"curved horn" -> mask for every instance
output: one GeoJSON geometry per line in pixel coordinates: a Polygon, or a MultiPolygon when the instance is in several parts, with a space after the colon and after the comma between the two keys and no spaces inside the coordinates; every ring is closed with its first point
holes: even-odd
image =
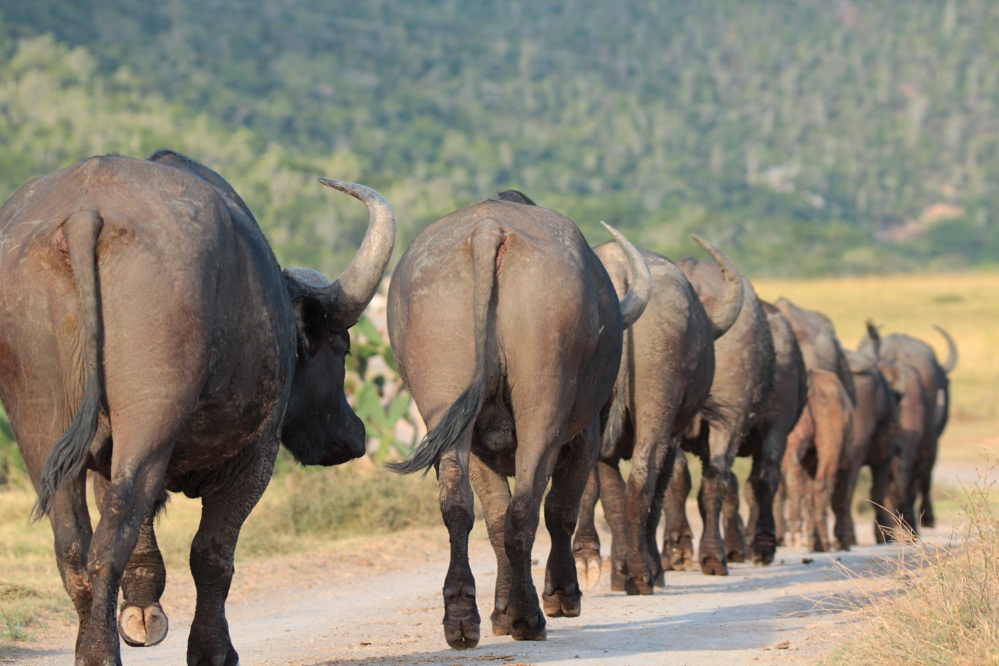
{"type": "Polygon", "coordinates": [[[711,317],[714,333],[714,339],[721,337],[735,322],[742,310],[744,298],[744,292],[743,277],[733,262],[722,252],[710,243],[697,235],[691,234],[692,239],[705,250],[718,264],[722,271],[725,282],[724,297],[721,303],[714,309],[714,313],[711,317]]]}
{"type": "Polygon", "coordinates": [[[607,229],[623,251],[628,260],[632,275],[630,288],[620,303],[622,322],[622,328],[626,329],[633,325],[640,317],[644,311],[650,299],[652,286],[652,278],[650,269],[638,250],[621,234],[614,228],[602,221],[600,223],[607,229]]]}
{"type": "Polygon", "coordinates": [[[948,356],[947,360],[942,366],[943,371],[948,374],[955,368],[959,358],[958,351],[955,341],[953,339],[945,329],[938,325],[934,325],[934,326],[946,340],[948,347],[948,356]]]}
{"type": "Polygon", "coordinates": [[[378,192],[362,185],[319,177],[322,184],[350,195],[364,203],[370,212],[368,229],[356,255],[337,280],[323,290],[324,304],[330,314],[332,330],[342,330],[356,323],[377,290],[393,251],[395,234],[395,222],[394,215],[388,203],[378,192]]]}

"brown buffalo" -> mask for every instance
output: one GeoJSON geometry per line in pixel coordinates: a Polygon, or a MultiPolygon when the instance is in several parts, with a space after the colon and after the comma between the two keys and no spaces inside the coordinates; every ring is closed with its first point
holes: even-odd
{"type": "MultiPolygon", "coordinates": [[[[808,371],[808,396],[807,405],[788,440],[783,462],[783,482],[789,506],[788,532],[800,532],[806,536],[810,549],[817,552],[829,552],[830,546],[827,513],[838,469],[849,463],[841,454],[849,448],[853,433],[853,403],[835,372],[813,369],[808,371]]],[[[778,492],[777,513],[782,513],[782,497],[785,492],[778,492]]]]}
{"type": "Polygon", "coordinates": [[[37,513],[51,519],[60,574],[79,615],[76,666],[121,664],[115,612],[120,583],[124,599],[119,631],[132,644],[151,645],[166,635],[166,619],[158,602],[166,578],[151,526],[167,490],[203,498],[203,512],[189,560],[198,595],[186,654],[189,666],[237,664],[224,613],[239,528],[267,486],[281,441],[302,462],[330,466],[364,454],[364,428],[345,400],[343,384],[347,333],[374,293],[394,245],[394,217],[384,198],[366,187],[335,181],[323,182],[364,201],[371,213],[369,230],[357,256],[336,283],[307,268],[282,272],[252,215],[237,194],[218,174],[175,153],[161,150],[148,161],[112,156],[91,158],[31,182],[19,189],[0,211],[0,394],[38,496],[37,513]],[[92,533],[85,495],[87,469],[99,475],[101,519],[92,533]]]}
{"type": "Polygon", "coordinates": [[[599,448],[599,411],[609,398],[620,364],[623,330],[638,320],[649,299],[651,276],[639,252],[619,234],[611,232],[628,257],[634,281],[621,302],[605,269],[571,220],[534,204],[521,193],[507,192],[500,198],[465,207],[428,226],[415,238],[395,269],[388,296],[388,324],[393,351],[401,374],[430,430],[410,460],[395,467],[408,473],[436,466],[439,481],[441,511],[451,539],[451,562],[443,590],[445,639],[454,648],[472,648],[481,638],[475,583],[467,558],[468,535],[474,520],[472,486],[481,500],[498,567],[492,626],[495,635],[511,634],[517,640],[544,640],[547,630],[531,575],[531,556],[545,486],[552,481],[545,503],[545,522],[552,539],[543,596],[545,614],[554,617],[579,615],[582,603],[571,544],[581,497],[599,448]],[[512,494],[508,477],[517,479],[512,494]]]}

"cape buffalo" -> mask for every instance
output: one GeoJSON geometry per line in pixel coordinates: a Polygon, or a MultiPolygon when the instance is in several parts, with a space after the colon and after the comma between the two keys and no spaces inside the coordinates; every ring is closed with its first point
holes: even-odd
{"type": "MultiPolygon", "coordinates": [[[[941,366],[932,348],[925,341],[903,334],[891,334],[880,339],[876,354],[880,359],[890,361],[899,360],[911,366],[918,374],[926,402],[925,408],[929,422],[923,436],[917,468],[913,470],[915,493],[921,495],[920,524],[925,527],[933,527],[935,523],[930,491],[931,487],[932,468],[935,463],[939,440],[946,426],[949,415],[949,374],[957,366],[958,352],[954,339],[941,327],[936,327],[948,344],[948,359],[941,366]]],[[[869,333],[861,341],[859,349],[871,353],[876,349],[872,335],[877,330],[869,326],[869,333]]]]}
{"type": "MultiPolygon", "coordinates": [[[[699,551],[702,572],[707,575],[728,575],[726,549],[722,540],[720,520],[723,504],[730,487],[731,465],[750,431],[763,414],[774,390],[775,349],[770,324],[752,285],[744,278],[743,305],[735,322],[729,330],[715,341],[715,371],[709,398],[714,408],[699,415],[682,439],[682,447],[700,458],[703,470],[702,484],[698,496],[698,503],[704,526],[699,551]]],[[[673,568],[682,568],[693,549],[688,545],[690,532],[685,513],[686,496],[690,489],[690,480],[685,457],[677,454],[664,508],[668,542],[663,546],[673,568]],[[670,543],[671,535],[677,536],[678,541],[670,543]]],[[[723,300],[724,278],[717,264],[687,258],[678,263],[694,287],[708,312],[712,313],[723,300]]]]}
{"type": "MultiPolygon", "coordinates": [[[[774,505],[781,477],[781,469],[789,437],[808,401],[808,377],[802,352],[791,325],[783,314],[772,304],[761,301],[770,328],[775,350],[774,389],[762,412],[752,417],[752,424],[737,454],[741,457],[751,457],[753,461],[745,492],[750,511],[748,531],[752,538],[749,547],[755,564],[770,564],[775,554],[778,539],[774,505]]],[[[728,559],[737,562],[746,561],[746,546],[739,511],[738,484],[734,475],[730,475],[728,492],[723,510],[724,534],[728,559]]]]}
{"type": "MultiPolygon", "coordinates": [[[[878,359],[878,367],[898,399],[895,457],[892,463],[892,480],[889,507],[897,513],[901,521],[900,526],[917,533],[919,524],[915,508],[916,497],[923,495],[922,511],[932,513],[929,496],[931,472],[936,456],[941,423],[946,423],[947,394],[946,373],[936,362],[932,349],[920,340],[896,334],[890,336],[895,344],[887,352],[883,351],[883,342],[876,327],[868,322],[868,334],[861,344],[861,348],[872,352],[878,359]]],[[[950,368],[956,361],[956,351],[948,335],[951,348],[950,368]]],[[[931,526],[924,518],[922,526],[931,526]]],[[[893,538],[889,531],[885,538],[893,538]]]]}
{"type": "MultiPolygon", "coordinates": [[[[574,542],[577,565],[586,590],[595,586],[600,576],[599,538],[594,523],[594,510],[598,495],[613,532],[611,590],[651,595],[655,583],[663,584],[656,530],[664,493],[678,445],[675,439],[705,405],[714,373],[714,340],[731,328],[743,305],[743,278],[733,263],[716,248],[695,236],[695,240],[720,263],[726,281],[723,303],[709,317],[692,286],[677,265],[656,253],[642,251],[653,278],[652,297],[642,317],[627,331],[615,389],[605,410],[600,457],[581,503],[579,524],[574,542]],[[618,468],[620,460],[633,461],[626,486],[618,468]]],[[[631,281],[627,257],[617,244],[606,243],[594,249],[622,297],[631,281]]]]}
{"type": "Polygon", "coordinates": [[[468,562],[467,541],[474,520],[472,485],[481,500],[498,567],[492,626],[494,635],[511,634],[517,640],[544,640],[547,631],[531,575],[531,556],[542,497],[550,479],[552,486],[545,502],[545,519],[552,541],[543,596],[545,613],[551,617],[579,615],[582,602],[571,545],[581,496],[599,448],[599,412],[611,392],[620,362],[623,330],[638,320],[649,299],[651,276],[639,252],[618,233],[610,231],[629,258],[634,282],[620,303],[606,270],[571,220],[533,204],[523,194],[507,192],[498,200],[488,200],[459,210],[430,225],[415,238],[394,271],[388,297],[388,322],[391,344],[401,374],[430,430],[410,461],[395,466],[398,471],[413,472],[435,466],[439,478],[441,511],[451,539],[451,563],[443,587],[445,640],[454,648],[474,647],[481,637],[474,579],[468,562]],[[507,477],[517,479],[512,495],[507,477]]]}
{"type": "MultiPolygon", "coordinates": [[[[828,552],[830,548],[827,512],[838,471],[849,464],[842,453],[849,448],[853,433],[853,420],[854,406],[844,387],[834,372],[811,368],[808,372],[807,405],[789,437],[783,463],[783,479],[790,510],[789,531],[807,535],[809,548],[816,552],[828,552]]],[[[782,509],[781,492],[776,507],[779,513],[782,509]]]]}
{"type": "Polygon", "coordinates": [[[35,513],[51,518],[59,569],[80,618],[75,661],[78,666],[121,664],[115,609],[120,584],[125,597],[119,630],[131,644],[150,645],[165,636],[166,619],[157,603],[166,577],[152,531],[152,518],[168,490],[203,498],[202,519],[191,549],[191,568],[197,589],[197,603],[188,643],[189,665],[235,665],[239,658],[230,641],[224,606],[233,573],[233,556],[240,527],[268,484],[280,441],[304,464],[336,465],[364,454],[364,428],[347,403],[343,386],[347,333],[374,293],[393,249],[395,222],[390,208],[378,193],[359,185],[322,179],[323,183],[364,201],[370,212],[369,229],[357,256],[335,283],[304,267],[281,271],[264,236],[243,201],[218,174],[173,152],[160,150],[147,161],[115,156],[93,157],[26,184],[0,210],[0,395],[39,498],[35,513]],[[99,483],[101,518],[93,534],[84,493],[88,468],[105,480],[99,483]]]}
{"type": "Polygon", "coordinates": [[[835,373],[852,401],[856,401],[856,393],[852,373],[843,347],[836,335],[833,323],[826,315],[817,311],[801,308],[782,296],[773,304],[789,321],[801,348],[806,368],[810,370],[823,370],[835,373]]]}
{"type": "Polygon", "coordinates": [[[852,515],[852,500],[861,467],[868,465],[872,479],[870,499],[875,516],[875,537],[880,544],[894,524],[886,507],[892,478],[891,469],[896,451],[898,398],[880,370],[876,359],[867,353],[844,350],[853,375],[857,399],[854,412],[854,432],[849,447],[842,453],[848,464],[845,468],[841,466],[833,492],[832,507],[836,519],[835,534],[838,549],[857,544],[852,515]]]}

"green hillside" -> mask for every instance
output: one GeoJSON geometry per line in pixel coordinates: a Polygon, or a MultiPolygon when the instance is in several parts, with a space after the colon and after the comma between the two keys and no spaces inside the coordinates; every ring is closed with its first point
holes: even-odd
{"type": "Polygon", "coordinates": [[[355,179],[379,188],[398,211],[402,243],[442,214],[512,186],[573,218],[595,243],[605,240],[597,221],[616,223],[639,244],[674,256],[693,251],[685,235],[694,230],[722,244],[753,275],[783,275],[937,269],[999,262],[999,4],[985,0],[883,0],[864,2],[817,0],[594,1],[384,0],[360,3],[319,0],[168,0],[157,4],[117,0],[8,0],[0,2],[0,195],[6,196],[27,179],[98,151],[143,156],[159,147],[175,147],[217,169],[243,193],[286,263],[305,263],[331,272],[343,264],[363,232],[364,213],[314,183],[316,174],[355,179]]]}

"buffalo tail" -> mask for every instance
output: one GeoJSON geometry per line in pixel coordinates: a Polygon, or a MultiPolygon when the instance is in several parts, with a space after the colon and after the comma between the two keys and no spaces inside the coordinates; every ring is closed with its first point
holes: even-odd
{"type": "Polygon", "coordinates": [[[499,227],[485,227],[475,231],[470,239],[474,278],[473,307],[475,348],[476,360],[472,381],[451,406],[443,418],[423,439],[409,460],[387,465],[395,472],[407,474],[423,470],[425,475],[432,466],[437,466],[442,456],[459,441],[476,419],[484,399],[488,360],[487,356],[489,327],[495,288],[498,251],[504,239],[499,227]]]}
{"type": "Polygon", "coordinates": [[[84,377],[84,385],[82,399],[70,426],[53,447],[45,463],[38,490],[38,500],[31,515],[34,521],[48,513],[55,495],[65,481],[75,477],[82,471],[92,442],[97,431],[103,391],[99,363],[102,333],[99,290],[96,261],[96,247],[103,225],[103,220],[96,211],[79,211],[67,218],[62,227],[77,293],[82,324],[79,331],[84,377]]]}

